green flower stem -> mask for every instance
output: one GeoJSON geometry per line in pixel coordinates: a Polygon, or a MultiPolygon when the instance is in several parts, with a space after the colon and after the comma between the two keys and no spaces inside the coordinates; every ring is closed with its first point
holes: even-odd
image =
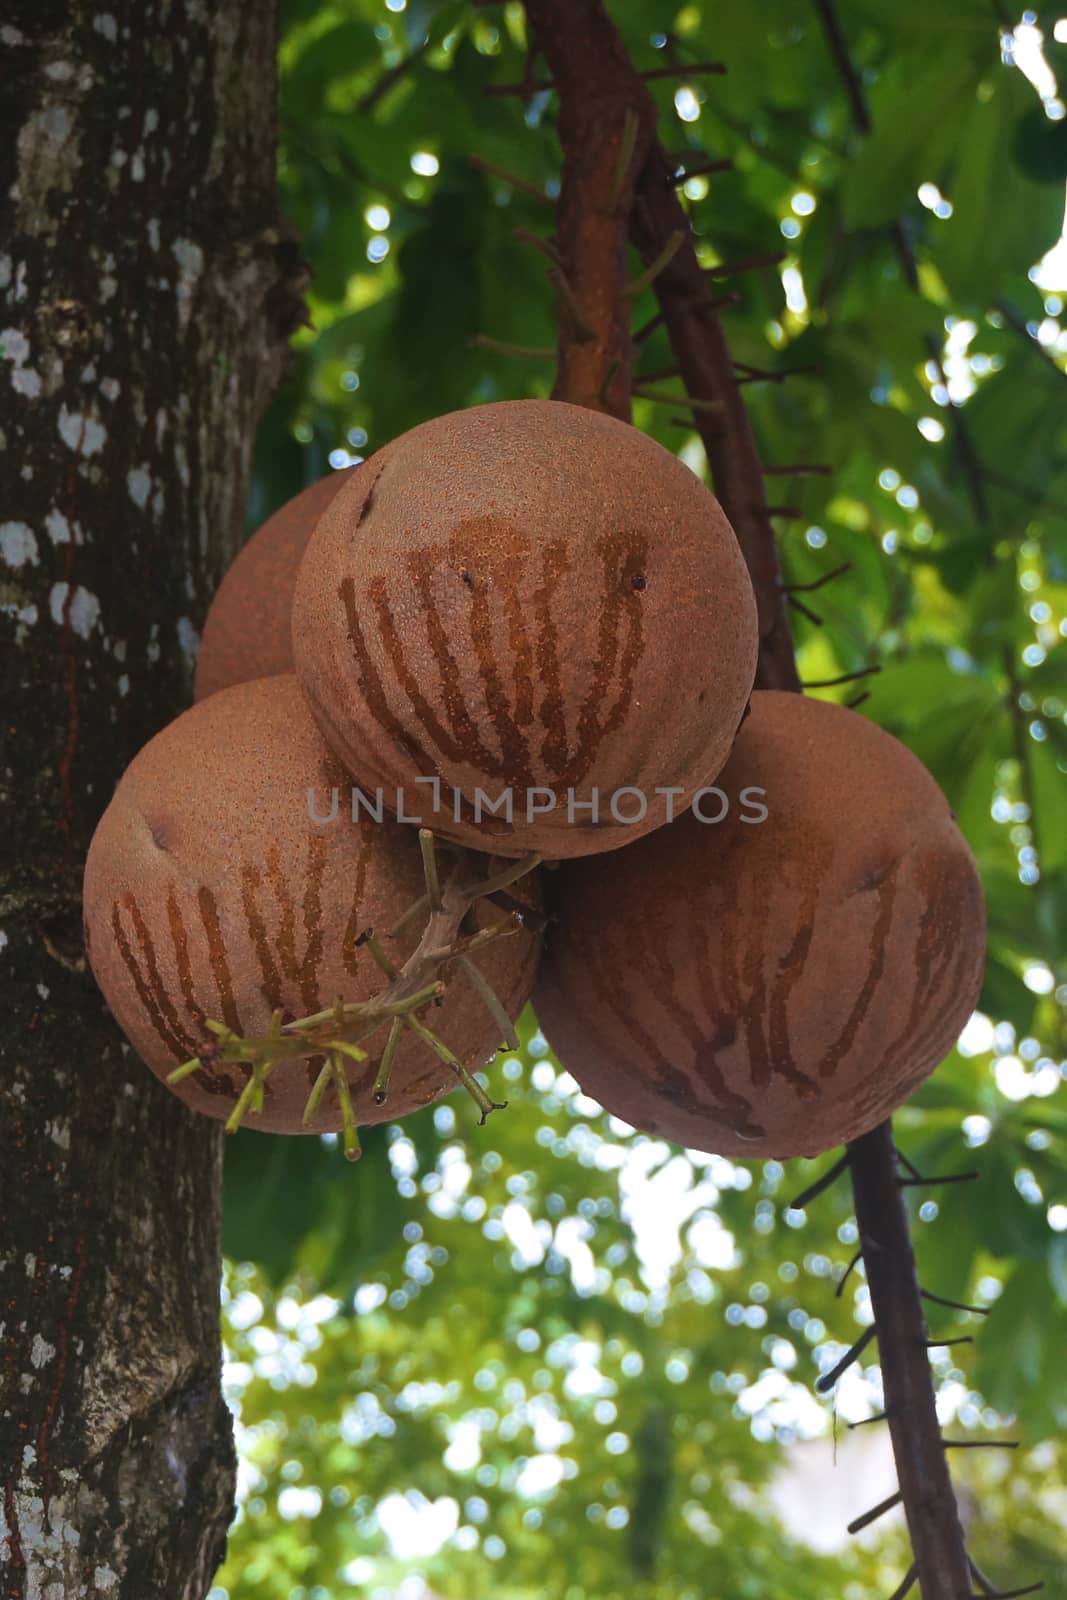
{"type": "Polygon", "coordinates": [[[344,1154],[349,1161],[359,1160],[362,1152],[343,1059],[336,1055],[332,1058],[334,1078],[338,1100],[341,1108],[343,1128],[342,1134],[344,1154]]]}
{"type": "Polygon", "coordinates": [[[396,1017],[392,1022],[386,1045],[382,1055],[372,1091],[372,1095],[376,1104],[383,1104],[386,1100],[393,1062],[404,1025],[402,1017],[396,1017]]]}
{"type": "Polygon", "coordinates": [[[462,1085],[478,1105],[480,1112],[480,1124],[484,1123],[493,1110],[505,1108],[506,1104],[493,1102],[482,1086],[459,1059],[441,1039],[412,1016],[404,1018],[404,1024],[444,1062],[454,1070],[462,1085]]]}
{"type": "Polygon", "coordinates": [[[434,835],[429,829],[422,828],[418,832],[429,907],[432,912],[437,913],[443,911],[443,904],[440,885],[434,835]]]}
{"type": "Polygon", "coordinates": [[[464,974],[478,994],[500,1031],[500,1037],[510,1050],[518,1050],[521,1044],[514,1026],[499,998],[484,976],[468,955],[461,955],[459,959],[459,964],[464,974]]]}
{"type": "Polygon", "coordinates": [[[356,940],[357,946],[365,946],[377,965],[389,980],[399,977],[399,970],[384,950],[373,929],[368,929],[356,940]]]}
{"type": "Polygon", "coordinates": [[[541,863],[542,857],[536,852],[512,862],[505,868],[481,882],[469,885],[463,890],[464,898],[471,900],[490,895],[509,886],[528,874],[541,863]]]}
{"type": "Polygon", "coordinates": [[[332,1060],[327,1060],[321,1069],[309,1094],[304,1110],[302,1119],[304,1126],[311,1126],[317,1114],[325,1090],[333,1075],[333,1065],[332,1060]]]}
{"type": "Polygon", "coordinates": [[[519,932],[524,925],[521,912],[512,912],[488,928],[479,930],[474,934],[459,937],[449,946],[430,952],[430,958],[441,965],[478,952],[498,939],[511,936],[519,932]]]}

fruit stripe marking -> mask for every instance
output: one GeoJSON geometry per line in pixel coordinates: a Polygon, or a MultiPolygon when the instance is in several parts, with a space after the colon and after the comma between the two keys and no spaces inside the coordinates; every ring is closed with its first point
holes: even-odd
{"type": "Polygon", "coordinates": [[[234,994],[217,905],[214,895],[205,885],[198,890],[198,902],[201,918],[208,944],[210,963],[218,991],[223,1020],[236,1033],[242,1032],[242,1025],[234,994]]]}
{"type": "MultiPolygon", "coordinates": [[[[152,939],[134,896],[128,893],[122,900],[113,902],[111,922],[119,952],[133,981],[146,1016],[163,1044],[179,1062],[191,1058],[203,1045],[186,1029],[163,984],[152,939]],[[121,912],[123,908],[128,912],[140,947],[144,968],[134,952],[122,926],[121,912]]],[[[183,999],[190,1015],[198,1026],[203,1026],[205,1012],[195,992],[189,959],[187,933],[175,893],[176,885],[172,882],[168,887],[167,915],[183,999]]],[[[231,1094],[235,1093],[231,1074],[209,1069],[200,1081],[209,1094],[231,1094]]],[[[232,986],[223,951],[221,971],[216,974],[221,994],[230,993],[228,1023],[231,1016],[237,1021],[237,1012],[232,1000],[232,986]]],[[[210,942],[211,935],[205,923],[205,930],[210,942]]]]}
{"type": "MultiPolygon", "coordinates": [[[[608,951],[595,947],[589,951],[589,974],[599,999],[656,1066],[665,1096],[695,1118],[706,1117],[721,1124],[741,1138],[756,1139],[764,1136],[765,1130],[752,1119],[752,1102],[728,1089],[715,1059],[717,1040],[708,1041],[694,1024],[685,1007],[673,996],[658,996],[681,1026],[695,1027],[693,1036],[698,1054],[694,1065],[699,1077],[696,1081],[681,1069],[674,1067],[629,1007],[612,974],[613,964],[608,951]],[[705,1086],[718,1098],[708,1102],[699,1092],[705,1086]]],[[[648,1086],[643,1068],[632,1069],[621,1058],[616,1058],[614,1069],[619,1076],[646,1094],[648,1086]]]]}
{"type": "MultiPolygon", "coordinates": [[[[735,1019],[744,1029],[753,1087],[767,1087],[776,1075],[788,1082],[803,1102],[817,1098],[818,1090],[811,1077],[796,1066],[789,1042],[786,1012],[789,994],[801,978],[810,945],[817,892],[813,884],[805,898],[800,917],[802,927],[787,957],[779,964],[771,985],[771,1041],[764,1037],[763,1021],[768,1009],[766,976],[763,965],[760,922],[749,919],[750,946],[744,957],[736,940],[728,937],[731,927],[746,927],[739,905],[740,883],[736,883],[716,922],[720,937],[715,945],[709,938],[707,914],[696,895],[690,902],[690,941],[696,953],[708,1023],[716,1026],[719,1036],[731,1025],[730,1041],[736,1032],[735,1019]],[[796,958],[795,968],[786,966],[791,956],[796,958]],[[727,959],[726,950],[742,959],[727,959]]],[[[706,1037],[707,1027],[692,1020],[695,1037],[706,1037]]],[[[746,888],[753,898],[760,898],[760,884],[746,888]]],[[[679,1014],[686,1012],[683,1001],[675,1002],[679,1014]]],[[[732,875],[726,870],[724,880],[729,883],[732,875]]],[[[773,892],[768,886],[762,898],[773,892]]]]}
{"type": "Polygon", "coordinates": [[[875,1078],[880,1079],[890,1063],[896,1060],[907,1043],[908,1058],[915,1061],[918,1070],[914,1078],[916,1084],[924,1078],[928,1051],[936,1044],[938,1055],[942,1050],[943,1019],[935,1001],[943,989],[952,994],[961,983],[967,960],[967,943],[962,937],[962,912],[957,909],[974,889],[973,879],[961,863],[951,863],[934,857],[932,865],[931,881],[926,885],[927,905],[922,917],[915,951],[916,983],[907,1021],[885,1050],[875,1070],[875,1078]],[[915,1032],[924,1010],[929,1018],[924,1029],[915,1032]]]}
{"type": "MultiPolygon", "coordinates": [[[[419,599],[429,649],[439,671],[445,718],[430,704],[407,660],[408,652],[397,628],[385,578],[378,576],[367,586],[379,637],[395,678],[429,739],[444,759],[476,765],[488,777],[519,788],[535,788],[543,775],[534,771],[529,733],[536,710],[542,729],[540,757],[559,785],[575,784],[589,769],[604,738],[620,727],[633,695],[634,676],[644,651],[643,606],[632,580],[645,574],[648,542],[639,532],[604,536],[596,541],[604,572],[597,659],[578,717],[574,750],[569,749],[564,714],[557,631],[550,612],[550,599],[567,572],[563,542],[555,542],[541,549],[542,580],[532,599],[538,629],[535,651],[519,600],[521,578],[535,559],[526,542],[516,535],[513,552],[495,561],[487,576],[472,580],[467,571],[471,535],[483,536],[483,519],[460,525],[449,541],[410,555],[407,568],[419,599]],[[452,623],[446,628],[433,597],[432,586],[436,573],[461,569],[470,592],[469,643],[478,664],[490,717],[498,738],[499,754],[487,749],[460,690],[461,672],[452,623]],[[503,595],[510,647],[514,709],[505,694],[503,670],[495,649],[501,630],[493,623],[491,593],[503,595]],[[540,705],[534,708],[531,668],[534,657],[544,689],[540,705]],[[605,699],[617,671],[618,687],[613,703],[605,709],[605,699]]],[[[346,576],[339,589],[361,692],[378,727],[428,776],[439,767],[391,709],[384,683],[370,652],[358,612],[354,579],[346,576]]]]}
{"type": "Polygon", "coordinates": [[[879,980],[883,972],[896,895],[896,875],[901,862],[899,858],[892,863],[876,887],[878,902],[875,925],[871,940],[867,973],[852,1010],[839,1037],[830,1047],[820,1066],[820,1076],[825,1079],[834,1075],[840,1062],[851,1048],[872,1001],[879,980]]]}
{"type": "Polygon", "coordinates": [[[198,1046],[193,1038],[186,1032],[162,983],[150,934],[132,892],[112,903],[111,918],[112,929],[120,955],[133,982],[145,1013],[164,1046],[180,1061],[195,1055],[198,1046]],[[123,927],[120,907],[127,910],[139,943],[146,970],[142,969],[123,927]]]}
{"type": "MultiPolygon", "coordinates": [[[[167,899],[167,915],[181,991],[188,1012],[201,1032],[205,1033],[206,1013],[195,992],[188,946],[188,937],[176,892],[177,884],[172,880],[168,886],[167,899]]],[[[216,905],[207,888],[200,888],[198,903],[210,954],[212,969],[227,1024],[239,1032],[240,1018],[233,999],[232,986],[224,949],[221,944],[216,905]]],[[[210,1068],[202,1069],[201,1084],[213,1095],[235,1095],[233,1073],[210,1068]]],[[[194,1044],[187,1057],[201,1047],[194,1044]]]]}
{"type": "Polygon", "coordinates": [[[298,959],[296,951],[296,921],[295,908],[277,846],[270,846],[266,852],[267,872],[277,902],[280,920],[276,944],[284,975],[298,985],[304,1013],[313,1013],[323,1004],[318,979],[324,944],[321,893],[326,861],[326,848],[322,838],[310,835],[302,908],[303,926],[306,940],[303,957],[298,959]]]}
{"type": "Polygon", "coordinates": [[[260,868],[253,862],[243,861],[240,869],[242,906],[246,923],[259,963],[262,976],[261,991],[271,1011],[283,1007],[281,977],[273,955],[264,919],[260,912],[256,897],[263,880],[260,868]]]}

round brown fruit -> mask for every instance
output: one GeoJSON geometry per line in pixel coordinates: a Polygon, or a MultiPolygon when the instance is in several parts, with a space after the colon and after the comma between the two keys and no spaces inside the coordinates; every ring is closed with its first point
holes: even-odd
{"type": "Polygon", "coordinates": [[[226,572],[207,613],[195,670],[193,698],[197,701],[234,684],[292,671],[291,610],[297,571],[317,519],[349,479],[354,469],[343,469],[312,484],[279,508],[250,538],[226,572]]]}
{"type": "Polygon", "coordinates": [[[728,754],[752,686],[757,648],[755,605],[738,544],[716,500],[684,464],[652,440],[612,417],[561,402],[530,400],[484,405],[426,422],[385,446],[330,505],[317,525],[298,577],[293,613],[294,666],[326,737],[343,761],[396,809],[400,801],[444,837],[516,857],[534,851],[555,859],[612,850],[665,822],[670,801],[656,788],[674,788],[676,809],[719,770],[728,754]],[[478,789],[495,805],[512,796],[513,815],[474,812],[478,789]],[[428,782],[442,780],[439,810],[428,782]],[[599,819],[588,808],[597,791],[599,819]]]}
{"type": "Polygon", "coordinates": [[[547,1038],[583,1090],[632,1126],[699,1150],[752,1159],[817,1154],[867,1132],[901,1104],[953,1046],[977,999],[983,967],[984,909],[977,869],[942,794],[922,764],[892,736],[848,709],[786,693],[759,692],[716,787],[729,800],[729,814],[715,826],[723,801],[712,794],[697,800],[696,809],[616,858],[566,863],[558,870],[558,928],[535,988],[535,1006],[547,1038]]]}
{"type": "MultiPolygon", "coordinates": [[[[297,1019],[331,1005],[338,994],[357,1002],[379,993],[387,981],[356,937],[372,926],[395,962],[407,957],[422,932],[423,917],[393,942],[385,934],[425,891],[417,833],[390,820],[350,822],[350,784],[323,742],[292,674],[221,690],[181,716],[153,739],[131,763],[94,835],[84,873],[86,946],[95,977],[132,1046],[161,1079],[211,1042],[204,1019],[220,1020],[245,1037],[267,1034],[274,1007],[297,1019]],[[331,824],[309,818],[309,786],[318,816],[329,815],[331,788],[339,789],[338,816],[331,824]]],[[[370,1092],[387,1028],[364,1041],[370,1060],[347,1063],[356,1121],[368,1124],[409,1114],[457,1088],[457,1075],[421,1042],[406,1036],[396,1053],[387,1101],[377,1106],[370,1092]]],[[[450,979],[441,1005],[420,1016],[468,1067],[482,1066],[500,1045],[499,1030],[465,975],[450,979]]],[[[309,1130],[301,1118],[317,1067],[300,1059],[279,1064],[266,1081],[264,1108],[248,1125],[281,1133],[339,1131],[342,1121],[332,1086],[309,1130]]],[[[476,961],[511,1017],[517,1016],[529,996],[539,950],[539,938],[523,930],[486,946],[476,961]]],[[[188,1105],[216,1119],[228,1117],[248,1077],[244,1065],[204,1066],[174,1089],[188,1105]]],[[[502,919],[502,911],[479,901],[481,926],[502,919]]],[[[516,887],[516,898],[532,903],[537,885],[528,879],[516,887]]]]}

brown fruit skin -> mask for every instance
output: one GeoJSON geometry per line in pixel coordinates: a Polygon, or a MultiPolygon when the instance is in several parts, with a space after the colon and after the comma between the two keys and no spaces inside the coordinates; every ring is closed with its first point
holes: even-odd
{"type": "MultiPolygon", "coordinates": [[[[417,833],[390,820],[351,825],[347,808],[350,783],[324,745],[292,674],[221,690],[171,723],[140,752],[125,773],[94,835],[84,871],[85,942],[94,975],[132,1046],[161,1079],[208,1043],[203,1017],[224,1021],[246,1036],[265,1034],[276,1005],[298,1018],[329,1005],[339,993],[353,1002],[380,992],[386,981],[356,937],[372,925],[397,963],[408,955],[423,930],[418,921],[395,942],[384,936],[424,888],[417,833]],[[326,814],[333,785],[340,788],[338,818],[323,826],[309,820],[307,790],[314,785],[316,812],[326,814]]],[[[415,1038],[406,1038],[396,1053],[388,1100],[375,1106],[369,1091],[388,1029],[364,1043],[371,1059],[348,1068],[357,1122],[369,1124],[406,1115],[457,1089],[456,1075],[415,1038]]],[[[267,1080],[264,1111],[246,1125],[278,1133],[340,1131],[341,1121],[334,1090],[328,1089],[311,1130],[302,1126],[303,1107],[318,1067],[297,1060],[280,1065],[267,1080]]],[[[441,1005],[420,1015],[470,1067],[483,1065],[500,1045],[498,1030],[465,980],[451,979],[441,1005]]],[[[478,963],[512,1018],[530,996],[540,939],[524,930],[487,948],[478,963]]],[[[243,1066],[205,1068],[173,1089],[187,1105],[214,1118],[226,1119],[247,1077],[243,1066]]],[[[518,897],[534,903],[537,885],[524,879],[518,897]]],[[[504,915],[491,906],[483,921],[504,915]]]]}
{"type": "Polygon", "coordinates": [[[337,471],[309,486],[278,509],[249,539],[226,572],[212,602],[205,621],[194,677],[194,700],[198,702],[220,690],[239,683],[293,671],[290,620],[297,571],[316,521],[354,472],[355,467],[337,471]]]}
{"type": "MultiPolygon", "coordinates": [[[[300,568],[293,610],[294,665],[313,710],[337,755],[391,804],[402,787],[405,807],[445,837],[516,857],[532,850],[554,859],[615,849],[665,822],[668,803],[655,787],[678,785],[677,808],[724,763],[754,680],[757,645],[755,601],[736,539],[714,497],[675,456],[618,419],[560,402],[527,399],[481,406],[424,423],[383,448],[325,511],[300,568]],[[472,802],[479,787],[493,800],[508,787],[515,792],[514,823],[467,809],[455,820],[452,789],[472,802]],[[611,820],[610,799],[622,787],[637,787],[649,801],[645,819],[629,825],[611,820]],[[557,810],[526,821],[527,792],[544,786],[558,794],[557,810]],[[588,808],[567,821],[568,788],[579,805],[600,789],[601,822],[594,826],[588,808]],[[433,791],[416,779],[442,779],[442,810],[433,813],[433,791]]],[[[632,794],[619,802],[627,816],[640,808],[632,794]]]]}
{"type": "MultiPolygon", "coordinates": [[[[754,1160],[818,1154],[871,1130],[903,1102],[954,1045],[977,1000],[983,971],[985,915],[976,865],[934,780],[904,745],[851,710],[785,693],[759,692],[717,785],[731,800],[726,820],[704,825],[691,812],[616,858],[566,863],[556,872],[558,924],[535,988],[534,1004],[545,1035],[583,1090],[628,1123],[691,1148],[754,1160]],[[766,821],[746,822],[759,798],[741,796],[748,787],[765,789],[766,821]]],[[[722,806],[712,796],[698,806],[712,818],[722,806]]]]}

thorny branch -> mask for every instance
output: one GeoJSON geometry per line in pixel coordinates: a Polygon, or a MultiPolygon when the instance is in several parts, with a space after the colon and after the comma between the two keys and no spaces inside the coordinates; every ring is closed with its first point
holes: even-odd
{"type": "Polygon", "coordinates": [[[656,108],[601,3],[577,5],[561,0],[528,0],[527,13],[559,97],[559,134],[564,155],[554,244],[562,263],[553,276],[560,298],[558,369],[554,397],[629,419],[631,391],[631,329],[626,287],[626,220],[630,211],[635,175],[643,165],[655,128],[656,108]]]}
{"type": "MultiPolygon", "coordinates": [[[[628,320],[620,217],[629,209],[629,235],[653,276],[660,314],[639,338],[663,321],[696,427],[703,439],[716,492],[740,540],[757,596],[761,645],[757,685],[801,691],[762,469],[732,358],[677,190],[677,166],[656,139],[654,107],[601,1],[527,0],[527,11],[560,95],[559,129],[565,157],[556,242],[587,327],[580,329],[565,307],[560,319],[558,397],[628,416],[633,341],[628,320]]],[[[863,1256],[872,1300],[894,1456],[915,1559],[897,1594],[919,1583],[923,1600],[963,1600],[971,1595],[971,1573],[937,1417],[927,1350],[928,1337],[891,1128],[888,1121],[847,1148],[863,1256]]],[[[861,132],[870,125],[862,83],[853,67],[832,0],[815,0],[861,132]]],[[[909,281],[917,277],[908,239],[901,230],[897,237],[909,281]]]]}

